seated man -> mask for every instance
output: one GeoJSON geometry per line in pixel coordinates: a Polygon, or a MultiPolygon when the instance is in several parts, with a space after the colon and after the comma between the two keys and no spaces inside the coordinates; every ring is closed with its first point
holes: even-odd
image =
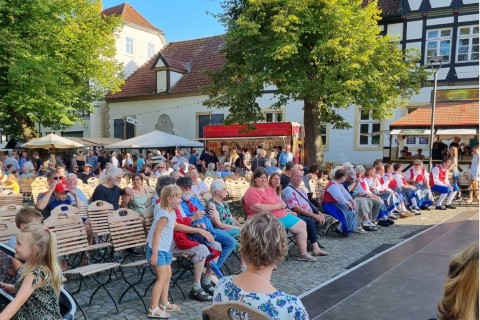
{"type": "Polygon", "coordinates": [[[439,192],[440,194],[438,201],[435,208],[436,210],[456,209],[451,203],[455,197],[457,192],[459,189],[457,185],[450,185],[448,178],[448,173],[451,163],[451,162],[448,158],[444,157],[441,164],[436,165],[431,171],[430,176],[430,185],[432,192],[439,192]],[[447,196],[449,195],[445,206],[442,205],[442,203],[447,196]]]}
{"type": "Polygon", "coordinates": [[[325,223],[325,218],[322,213],[318,211],[308,199],[307,195],[300,187],[304,175],[302,170],[298,169],[293,169],[291,175],[290,183],[287,186],[282,192],[282,198],[287,205],[287,208],[296,213],[300,219],[301,219],[306,223],[308,239],[313,249],[312,255],[317,256],[325,256],[329,254],[320,248],[317,239],[317,234],[315,225],[315,221],[321,224],[325,223]],[[313,209],[317,210],[315,213],[313,209]]]}
{"type": "MultiPolygon", "coordinates": [[[[222,252],[217,263],[219,269],[236,247],[236,240],[225,231],[214,227],[209,216],[204,216],[205,210],[201,202],[198,198],[192,196],[191,190],[192,186],[192,181],[190,177],[181,177],[176,180],[176,184],[180,187],[182,194],[181,211],[183,211],[187,217],[192,217],[197,214],[201,218],[192,223],[192,226],[200,227],[210,232],[213,236],[215,241],[219,242],[222,247],[222,252]]],[[[198,241],[203,241],[203,239],[194,238],[198,241]]]]}
{"type": "Polygon", "coordinates": [[[39,194],[35,205],[35,209],[40,210],[45,220],[50,216],[52,210],[56,207],[63,204],[72,205],[72,203],[69,198],[68,193],[71,193],[75,200],[76,207],[80,209],[80,204],[81,204],[75,191],[69,190],[67,186],[61,182],[61,177],[59,173],[55,171],[51,171],[47,176],[47,182],[50,188],[47,192],[39,194]]]}
{"type": "Polygon", "coordinates": [[[429,210],[429,206],[433,205],[433,195],[430,188],[429,179],[429,174],[423,167],[423,163],[420,159],[416,159],[413,164],[413,168],[406,171],[405,174],[406,181],[412,185],[417,189],[416,193],[418,196],[416,209],[429,210]]]}

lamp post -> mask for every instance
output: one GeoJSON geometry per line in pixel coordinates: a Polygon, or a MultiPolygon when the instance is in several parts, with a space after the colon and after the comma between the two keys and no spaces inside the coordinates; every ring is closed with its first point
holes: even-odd
{"type": "Polygon", "coordinates": [[[437,82],[437,78],[438,72],[441,68],[442,63],[444,59],[440,56],[433,56],[429,61],[434,76],[433,99],[432,103],[431,124],[430,140],[429,161],[429,167],[428,169],[430,172],[433,166],[432,157],[434,133],[435,117],[436,100],[437,82]]]}

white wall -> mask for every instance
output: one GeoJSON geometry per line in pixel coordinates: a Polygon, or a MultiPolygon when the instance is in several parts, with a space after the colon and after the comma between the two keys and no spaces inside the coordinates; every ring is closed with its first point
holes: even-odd
{"type": "Polygon", "coordinates": [[[124,68],[125,77],[127,77],[148,60],[148,43],[155,43],[155,53],[165,46],[166,42],[160,31],[150,30],[136,26],[127,22],[121,30],[117,31],[116,48],[116,54],[115,59],[119,62],[123,64],[124,68]],[[130,37],[134,39],[134,54],[132,55],[126,53],[126,37],[130,37]]]}

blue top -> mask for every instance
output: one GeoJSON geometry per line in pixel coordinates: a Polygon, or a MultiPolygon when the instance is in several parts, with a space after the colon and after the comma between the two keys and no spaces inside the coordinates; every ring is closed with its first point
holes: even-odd
{"type": "Polygon", "coordinates": [[[90,164],[92,166],[92,170],[93,170],[97,167],[98,161],[98,157],[94,155],[95,156],[87,156],[86,159],[86,163],[90,164]]]}
{"type": "Polygon", "coordinates": [[[144,159],[139,157],[137,160],[137,165],[136,172],[140,172],[142,169],[142,167],[145,163],[144,159]]]}
{"type": "MultiPolygon", "coordinates": [[[[279,290],[269,294],[251,292],[247,292],[237,286],[232,280],[234,276],[227,276],[219,280],[215,288],[214,295],[214,299],[213,303],[235,301],[241,302],[265,314],[269,319],[276,320],[305,320],[309,319],[308,313],[299,298],[295,296],[287,294],[279,290]]],[[[233,311],[232,314],[234,319],[250,319],[250,317],[241,317],[237,312],[233,311]]]]}
{"type": "Polygon", "coordinates": [[[197,163],[197,156],[193,154],[189,157],[189,164],[196,165],[197,163]]]}
{"type": "MultiPolygon", "coordinates": [[[[204,215],[204,217],[192,223],[194,225],[202,223],[204,223],[209,231],[213,231],[215,229],[212,223],[210,218],[206,215],[204,215]]],[[[186,201],[182,201],[181,204],[181,208],[188,218],[192,216],[196,213],[194,212],[190,212],[189,207],[186,201]]],[[[194,206],[196,207],[201,211],[205,211],[205,210],[201,202],[198,198],[194,197],[192,197],[190,201],[191,201],[194,206]]]]}

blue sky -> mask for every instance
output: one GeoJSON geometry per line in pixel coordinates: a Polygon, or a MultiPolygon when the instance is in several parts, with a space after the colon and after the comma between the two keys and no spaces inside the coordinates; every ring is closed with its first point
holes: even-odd
{"type": "Polygon", "coordinates": [[[224,33],[224,29],[217,19],[206,12],[211,12],[216,13],[221,12],[221,4],[222,0],[130,0],[126,1],[118,0],[103,0],[104,8],[108,8],[122,3],[127,2],[146,18],[150,23],[163,30],[167,41],[171,42],[198,38],[216,35],[224,33]]]}

